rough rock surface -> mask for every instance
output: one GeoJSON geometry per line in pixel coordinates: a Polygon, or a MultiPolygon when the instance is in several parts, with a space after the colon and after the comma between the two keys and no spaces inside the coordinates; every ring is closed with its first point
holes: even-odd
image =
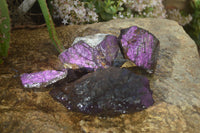
{"type": "Polygon", "coordinates": [[[72,44],[72,46],[78,42],[80,41],[84,41],[86,43],[91,47],[94,48],[103,41],[108,34],[105,34],[99,33],[97,34],[92,35],[81,37],[76,37],[72,44]]]}
{"type": "Polygon", "coordinates": [[[80,112],[87,114],[102,116],[113,116],[126,113],[133,113],[147,108],[153,104],[154,102],[152,97],[152,93],[149,86],[149,82],[147,78],[143,76],[137,75],[130,71],[130,70],[113,67],[111,67],[104,69],[99,69],[95,72],[85,75],[75,82],[69,83],[63,78],[63,83],[60,82],[55,84],[55,89],[51,90],[50,93],[52,97],[60,102],[68,109],[73,111],[80,112]]]}
{"type": "Polygon", "coordinates": [[[71,45],[76,36],[84,36],[99,33],[113,34],[119,36],[120,30],[135,25],[145,29],[155,35],[160,42],[160,50],[157,65],[153,76],[149,77],[151,90],[153,91],[153,97],[155,101],[154,105],[145,110],[132,114],[124,114],[116,117],[106,118],[85,115],[67,110],[64,106],[53,99],[49,94],[48,89],[44,91],[24,89],[23,88],[19,79],[19,74],[35,72],[54,69],[58,71],[59,63],[58,54],[50,43],[49,35],[46,28],[34,30],[19,30],[13,31],[11,45],[8,58],[5,64],[0,65],[0,132],[4,133],[9,132],[37,132],[46,133],[85,132],[96,133],[109,132],[120,133],[125,132],[129,133],[136,132],[151,132],[155,133],[170,132],[198,133],[200,130],[200,86],[200,61],[196,46],[194,42],[176,22],[164,19],[148,19],[136,18],[138,19],[116,20],[103,23],[99,23],[88,25],[75,26],[76,25],[57,28],[58,34],[67,48],[71,45]]]}

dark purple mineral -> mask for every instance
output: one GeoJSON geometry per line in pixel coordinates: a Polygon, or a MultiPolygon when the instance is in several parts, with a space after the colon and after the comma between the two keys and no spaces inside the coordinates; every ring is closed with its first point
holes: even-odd
{"type": "Polygon", "coordinates": [[[119,37],[122,50],[125,58],[127,58],[134,62],[136,65],[147,70],[148,72],[152,73],[157,62],[157,60],[159,49],[159,42],[157,38],[152,34],[145,30],[136,26],[132,26],[132,27],[126,29],[122,29],[119,37]]]}
{"type": "Polygon", "coordinates": [[[31,73],[25,73],[21,75],[21,79],[22,83],[25,88],[36,88],[45,87],[50,84],[52,84],[56,82],[61,79],[65,78],[67,76],[67,72],[66,70],[62,71],[51,70],[48,70],[39,72],[31,73]]]}
{"type": "Polygon", "coordinates": [[[94,69],[95,70],[98,68],[106,68],[112,65],[113,61],[116,57],[119,50],[118,38],[112,35],[104,35],[103,38],[99,39],[102,41],[96,41],[91,45],[95,45],[96,46],[92,46],[87,43],[84,39],[77,42],[71,47],[66,50],[59,55],[60,60],[67,66],[71,66],[76,65],[79,67],[77,68],[85,68],[93,70],[94,69]],[[98,44],[93,44],[96,43],[98,44]]]}
{"type": "Polygon", "coordinates": [[[71,83],[67,83],[63,78],[63,81],[55,84],[55,88],[50,91],[50,95],[55,99],[62,103],[64,106],[70,110],[87,114],[105,116],[112,116],[121,114],[126,113],[130,113],[142,110],[151,106],[154,102],[150,88],[148,79],[146,77],[137,75],[130,71],[126,69],[122,69],[114,67],[110,67],[106,69],[98,69],[96,72],[90,73],[71,83]]]}

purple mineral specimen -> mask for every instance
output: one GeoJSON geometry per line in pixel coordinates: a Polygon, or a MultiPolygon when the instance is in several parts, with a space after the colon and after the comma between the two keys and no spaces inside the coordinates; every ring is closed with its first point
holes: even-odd
{"type": "Polygon", "coordinates": [[[151,106],[154,102],[150,88],[148,79],[146,77],[137,75],[130,71],[126,69],[122,69],[114,67],[110,67],[105,69],[99,69],[92,73],[90,73],[71,83],[67,83],[64,78],[61,83],[56,83],[54,89],[50,91],[50,95],[55,99],[62,103],[64,106],[70,110],[87,114],[105,116],[111,116],[118,115],[124,113],[130,113],[142,110],[151,106]]]}
{"type": "Polygon", "coordinates": [[[132,26],[132,27],[126,29],[122,29],[119,37],[121,46],[123,51],[124,56],[134,62],[136,65],[145,69],[149,72],[152,73],[156,64],[159,50],[159,42],[157,38],[152,34],[145,30],[136,26],[132,26]]]}
{"type": "Polygon", "coordinates": [[[61,79],[65,78],[67,75],[67,71],[63,71],[49,70],[45,70],[47,71],[43,71],[34,73],[27,74],[29,73],[25,73],[21,75],[21,79],[22,83],[25,88],[36,88],[45,87],[50,84],[54,83],[61,79]]]}
{"type": "Polygon", "coordinates": [[[113,61],[116,57],[119,50],[118,38],[112,35],[106,35],[104,39],[98,44],[94,48],[88,45],[86,42],[81,40],[76,43],[71,47],[66,50],[59,55],[59,57],[61,61],[62,62],[68,66],[74,65],[74,64],[78,66],[80,68],[87,68],[93,70],[93,69],[95,70],[98,68],[106,68],[109,66],[111,66],[113,61]]]}

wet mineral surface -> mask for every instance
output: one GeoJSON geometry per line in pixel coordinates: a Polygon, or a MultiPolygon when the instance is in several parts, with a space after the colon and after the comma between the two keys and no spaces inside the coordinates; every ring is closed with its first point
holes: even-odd
{"type": "Polygon", "coordinates": [[[76,82],[68,83],[64,78],[62,82],[56,83],[55,88],[49,93],[52,97],[60,102],[67,108],[70,110],[87,114],[95,115],[108,116],[112,116],[124,113],[131,113],[142,110],[150,106],[154,103],[152,96],[152,93],[149,86],[149,82],[146,77],[137,75],[130,71],[126,69],[122,69],[114,67],[109,67],[111,68],[97,70],[96,72],[90,73],[75,81],[76,82]]]}

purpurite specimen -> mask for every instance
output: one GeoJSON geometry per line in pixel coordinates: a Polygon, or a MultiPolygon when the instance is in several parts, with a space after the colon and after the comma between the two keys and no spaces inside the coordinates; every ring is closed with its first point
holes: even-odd
{"type": "Polygon", "coordinates": [[[110,68],[98,70],[96,72],[90,73],[71,83],[66,83],[63,78],[63,83],[55,83],[55,89],[51,90],[50,95],[55,99],[62,103],[64,106],[70,110],[84,113],[93,115],[110,116],[116,115],[124,113],[129,113],[139,111],[146,108],[150,106],[154,103],[152,96],[152,92],[150,91],[148,79],[146,77],[137,75],[130,71],[126,69],[122,69],[114,67],[110,67],[110,68]]]}
{"type": "Polygon", "coordinates": [[[63,52],[59,55],[59,58],[63,64],[67,69],[67,70],[60,71],[52,70],[48,70],[29,74],[27,73],[21,75],[21,79],[22,83],[25,88],[34,88],[45,87],[50,84],[52,84],[63,78],[67,76],[70,82],[72,80],[79,78],[78,77],[74,78],[76,72],[77,74],[78,70],[82,71],[77,75],[81,75],[90,72],[97,69],[98,68],[106,68],[112,65],[114,60],[116,57],[119,50],[119,45],[117,37],[112,35],[104,34],[94,34],[96,35],[84,37],[76,39],[76,41],[73,45],[73,46],[63,52]],[[67,75],[67,71],[70,69],[71,74],[70,73],[67,75]],[[75,73],[73,73],[73,68],[77,70],[74,70],[75,73]]]}
{"type": "Polygon", "coordinates": [[[95,70],[98,68],[106,68],[112,65],[113,60],[115,59],[119,50],[118,38],[112,35],[108,35],[102,34],[105,36],[100,36],[104,38],[98,39],[103,41],[95,41],[92,45],[94,46],[91,46],[83,40],[81,40],[77,42],[71,47],[65,51],[60,54],[59,57],[61,61],[62,62],[68,66],[73,65],[77,65],[79,69],[80,68],[83,68],[82,67],[93,70],[94,69],[95,70]]]}
{"type": "Polygon", "coordinates": [[[105,116],[109,115],[110,116],[126,113],[130,113],[147,108],[154,103],[149,85],[149,81],[146,77],[134,74],[133,72],[126,69],[125,68],[121,69],[123,63],[128,61],[137,66],[146,70],[150,73],[153,73],[157,60],[159,48],[159,41],[154,35],[143,29],[134,26],[126,29],[122,29],[119,37],[118,38],[112,35],[104,34],[97,34],[90,36],[76,38],[72,46],[60,54],[59,58],[65,67],[62,71],[50,70],[27,74],[27,73],[21,75],[21,79],[23,86],[29,88],[38,87],[45,87],[50,84],[55,83],[55,88],[50,91],[50,95],[61,103],[70,110],[87,114],[105,116]]]}
{"type": "Polygon", "coordinates": [[[50,70],[46,70],[44,71],[38,72],[27,74],[29,73],[25,73],[21,75],[21,79],[22,83],[25,88],[34,88],[34,87],[36,88],[45,87],[50,84],[57,82],[57,81],[62,79],[66,77],[67,76],[67,72],[66,70],[62,71],[50,70]]]}
{"type": "Polygon", "coordinates": [[[135,63],[138,67],[141,67],[145,69],[149,72],[152,73],[157,62],[157,60],[159,49],[159,42],[157,38],[152,34],[145,30],[136,26],[132,26],[132,27],[126,29],[122,29],[119,37],[123,54],[124,54],[124,57],[129,59],[135,63]]]}

